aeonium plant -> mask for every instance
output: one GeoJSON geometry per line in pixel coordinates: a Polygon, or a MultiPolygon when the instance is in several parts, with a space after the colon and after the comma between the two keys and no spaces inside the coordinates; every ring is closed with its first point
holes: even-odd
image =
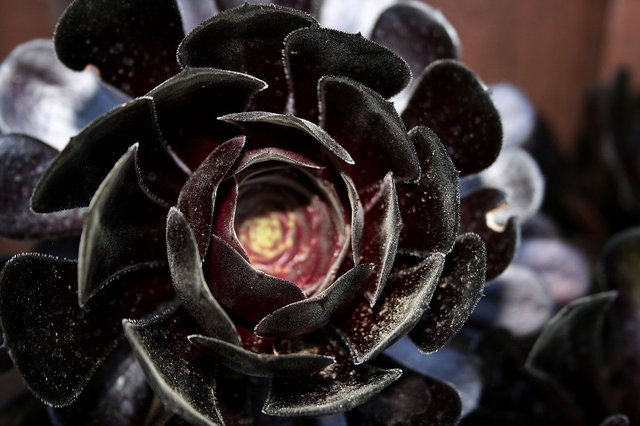
{"type": "Polygon", "coordinates": [[[318,2],[294,2],[302,11],[277,5],[216,3],[221,12],[203,22],[185,37],[182,14],[189,15],[188,2],[139,0],[133,3],[74,0],[59,21],[53,44],[58,59],[77,74],[57,64],[49,44],[38,42],[20,47],[3,65],[1,136],[4,235],[37,238],[80,233],[77,260],[32,253],[17,255],[6,264],[0,278],[0,313],[5,351],[33,394],[51,406],[50,413],[57,424],[77,424],[109,420],[111,424],[174,423],[210,424],[265,423],[273,417],[312,417],[333,415],[355,424],[432,421],[455,424],[461,403],[453,387],[402,369],[380,354],[406,334],[425,352],[436,351],[457,333],[481,296],[483,284],[507,267],[518,239],[515,219],[494,220],[505,199],[498,191],[482,189],[460,200],[459,179],[487,168],[499,154],[502,135],[499,117],[483,83],[457,59],[457,38],[444,18],[420,3],[401,2],[383,11],[369,38],[322,27],[310,13],[318,12],[318,2]],[[75,135],[58,151],[44,142],[54,129],[75,135]],[[407,93],[408,102],[400,114],[388,99],[408,86],[412,73],[417,77],[407,93]],[[376,414],[356,408],[371,399],[378,402],[376,414]],[[406,36],[393,30],[406,22],[406,36]],[[420,396],[407,405],[407,393],[420,396]]]}

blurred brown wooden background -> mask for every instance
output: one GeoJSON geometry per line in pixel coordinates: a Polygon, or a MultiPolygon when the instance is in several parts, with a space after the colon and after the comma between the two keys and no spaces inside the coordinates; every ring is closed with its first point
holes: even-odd
{"type": "MultiPolygon", "coordinates": [[[[571,145],[579,120],[582,100],[587,89],[611,76],[618,65],[627,65],[636,75],[640,75],[640,1],[634,0],[428,0],[430,4],[441,9],[457,29],[463,44],[463,60],[487,82],[510,81],[524,89],[552,124],[565,148],[571,145]]],[[[55,20],[65,0],[0,0],[0,57],[4,57],[15,44],[36,37],[50,37],[55,20]]]]}

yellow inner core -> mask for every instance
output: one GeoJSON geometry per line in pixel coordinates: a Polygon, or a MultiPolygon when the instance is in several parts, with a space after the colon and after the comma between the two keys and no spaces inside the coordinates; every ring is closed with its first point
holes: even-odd
{"type": "Polygon", "coordinates": [[[259,257],[263,261],[273,259],[280,256],[288,249],[292,248],[294,243],[294,232],[290,232],[295,229],[295,216],[292,211],[285,213],[285,225],[281,221],[281,217],[282,213],[270,212],[263,216],[248,219],[241,224],[239,231],[239,236],[240,242],[247,252],[248,257],[259,257]]]}

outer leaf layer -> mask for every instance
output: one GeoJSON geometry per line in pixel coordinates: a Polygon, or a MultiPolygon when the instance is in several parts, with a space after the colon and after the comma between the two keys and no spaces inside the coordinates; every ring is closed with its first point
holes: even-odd
{"type": "Polygon", "coordinates": [[[475,74],[456,61],[444,60],[435,62],[426,69],[420,79],[407,107],[401,115],[408,128],[423,125],[433,130],[443,143],[457,168],[463,176],[478,172],[489,166],[498,156],[502,142],[502,132],[499,115],[486,90],[475,74]]]}
{"type": "Polygon", "coordinates": [[[337,330],[347,345],[356,364],[365,362],[373,358],[413,328],[427,308],[444,263],[444,256],[438,253],[432,255],[415,267],[392,275],[375,306],[371,307],[367,299],[361,295],[352,311],[336,324],[337,330]]]}
{"type": "Polygon", "coordinates": [[[458,59],[459,41],[455,30],[439,11],[417,1],[394,4],[384,11],[379,17],[372,31],[371,39],[391,49],[407,61],[413,75],[417,77],[430,63],[440,59],[458,59]]]}
{"type": "Polygon", "coordinates": [[[83,210],[74,210],[44,215],[34,213],[30,207],[30,198],[35,186],[47,167],[56,155],[56,150],[37,140],[23,135],[0,135],[0,235],[16,238],[37,238],[67,233],[79,233],[82,226],[83,210]]]}
{"type": "Polygon", "coordinates": [[[101,77],[107,82],[133,96],[140,96],[177,72],[179,68],[174,55],[179,43],[184,36],[180,14],[175,0],[147,0],[114,3],[97,0],[76,0],[66,10],[57,25],[54,38],[57,55],[64,64],[75,70],[81,70],[91,64],[99,68],[101,77]]]}
{"type": "Polygon", "coordinates": [[[357,34],[349,34],[329,29],[312,27],[298,30],[290,34],[286,39],[284,51],[289,86],[293,93],[295,114],[315,122],[319,115],[316,95],[318,82],[323,76],[344,76],[359,82],[386,98],[391,97],[407,85],[410,79],[410,72],[404,60],[391,51],[357,34]]]}
{"type": "Polygon", "coordinates": [[[219,425],[223,422],[214,397],[215,382],[215,364],[205,358],[197,348],[188,341],[187,336],[196,329],[183,309],[178,307],[169,309],[161,315],[150,320],[135,322],[124,320],[123,325],[128,339],[136,356],[146,375],[149,383],[166,408],[196,425],[219,425]]]}
{"type": "Polygon", "coordinates": [[[458,174],[451,160],[436,135],[429,129],[422,127],[416,127],[410,131],[409,136],[415,147],[420,163],[421,175],[417,185],[399,183],[397,187],[401,214],[404,226],[400,236],[399,247],[406,250],[416,250],[422,252],[437,252],[446,253],[450,251],[453,245],[457,234],[460,217],[460,199],[458,174]]]}
{"type": "Polygon", "coordinates": [[[80,243],[78,286],[78,298],[82,304],[105,283],[110,280],[117,279],[124,271],[134,269],[146,265],[166,265],[166,250],[164,241],[165,227],[165,210],[150,199],[139,186],[135,168],[135,149],[128,152],[116,165],[99,188],[89,208],[80,243]]]}
{"type": "Polygon", "coordinates": [[[167,272],[163,269],[142,269],[129,274],[121,280],[106,287],[98,297],[90,299],[83,308],[79,308],[75,284],[77,271],[75,263],[35,254],[28,254],[15,257],[6,265],[0,277],[0,316],[8,347],[18,369],[31,390],[43,400],[52,405],[66,405],[72,402],[84,387],[97,367],[114,348],[121,337],[120,319],[125,315],[137,318],[146,315],[173,296],[167,272]]]}
{"type": "Polygon", "coordinates": [[[458,333],[482,296],[484,281],[486,261],[486,252],[482,241],[479,236],[470,233],[459,236],[452,251],[447,257],[443,272],[428,310],[421,323],[414,328],[410,334],[413,341],[425,352],[432,352],[440,348],[458,333]]]}
{"type": "Polygon", "coordinates": [[[420,170],[415,150],[408,137],[404,126],[392,104],[385,100],[377,93],[355,81],[340,77],[324,77],[319,84],[321,112],[320,125],[341,145],[349,152],[355,161],[355,165],[344,167],[359,188],[382,179],[390,170],[396,179],[414,181],[420,176],[420,170]],[[377,167],[383,163],[386,167],[377,167]]]}
{"type": "MultiPolygon", "coordinates": [[[[253,99],[254,109],[262,109],[278,112],[285,112],[288,96],[282,53],[284,38],[292,31],[317,24],[312,17],[299,11],[266,5],[252,5],[248,3],[241,7],[221,13],[206,22],[186,37],[179,49],[178,56],[180,63],[184,66],[220,68],[250,74],[268,82],[269,87],[253,99]]],[[[221,8],[225,9],[229,6],[224,4],[221,8]]]]}

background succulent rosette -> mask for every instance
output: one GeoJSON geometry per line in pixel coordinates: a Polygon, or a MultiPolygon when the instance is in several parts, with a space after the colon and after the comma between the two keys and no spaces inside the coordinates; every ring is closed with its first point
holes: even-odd
{"type": "MultiPolygon", "coordinates": [[[[295,2],[304,12],[279,6],[216,4],[222,11],[185,36],[179,7],[174,1],[105,2],[77,0],[66,10],[57,27],[54,43],[58,58],[71,69],[93,68],[76,75],[56,64],[47,71],[45,58],[52,52],[44,41],[24,46],[5,62],[0,72],[17,78],[30,70],[35,82],[10,81],[2,87],[2,140],[3,232],[18,238],[81,234],[76,261],[34,253],[14,256],[1,272],[0,301],[4,346],[31,391],[47,404],[67,407],[51,410],[59,421],[78,422],[110,412],[123,424],[138,424],[149,412],[153,392],[168,410],[197,425],[267,420],[255,408],[270,416],[321,416],[344,412],[379,394],[375,419],[366,408],[349,412],[353,423],[405,421],[429,414],[452,424],[459,416],[460,402],[455,389],[434,379],[402,370],[380,353],[407,333],[425,353],[437,350],[456,334],[481,297],[484,281],[498,275],[510,262],[518,239],[515,219],[491,220],[505,203],[504,193],[480,187],[460,199],[459,178],[481,172],[499,156],[502,136],[499,116],[481,81],[457,60],[458,42],[446,20],[422,3],[404,2],[385,9],[373,28],[370,38],[321,27],[311,14],[319,11],[317,2],[295,2]],[[51,133],[51,120],[24,117],[21,99],[36,112],[58,106],[66,133],[106,109],[75,135],[60,153],[39,141],[51,133]],[[76,78],[87,78],[89,90],[65,97],[76,78]],[[407,406],[401,399],[410,390],[430,400],[407,406]],[[407,99],[401,115],[388,99],[399,93],[407,99]],[[32,96],[43,84],[56,93],[49,98],[32,96]],[[121,343],[124,334],[144,374],[121,343]],[[51,72],[53,83],[38,74],[51,72]]],[[[185,2],[180,4],[184,17],[198,15],[185,2]]]]}

